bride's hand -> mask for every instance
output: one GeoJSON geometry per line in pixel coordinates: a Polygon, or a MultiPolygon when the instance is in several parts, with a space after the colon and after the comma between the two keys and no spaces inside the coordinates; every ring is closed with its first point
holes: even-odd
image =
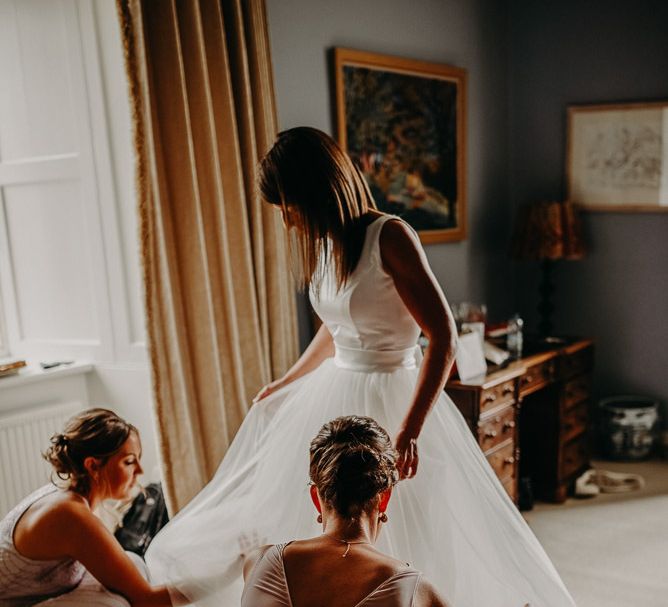
{"type": "Polygon", "coordinates": [[[417,472],[419,461],[417,442],[417,437],[406,431],[401,431],[397,436],[395,443],[395,449],[399,452],[399,457],[397,461],[397,468],[400,480],[413,478],[417,472]]]}
{"type": "Polygon", "coordinates": [[[280,378],[264,386],[257,394],[252,400],[252,404],[254,404],[265,398],[274,392],[275,392],[290,382],[286,382],[284,378],[280,378]]]}

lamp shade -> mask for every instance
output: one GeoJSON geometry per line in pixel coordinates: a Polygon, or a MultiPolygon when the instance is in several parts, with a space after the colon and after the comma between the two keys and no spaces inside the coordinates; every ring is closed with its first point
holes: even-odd
{"type": "Polygon", "coordinates": [[[519,259],[535,260],[580,259],[585,256],[585,248],[580,218],[577,207],[569,202],[550,202],[533,203],[524,205],[520,210],[512,244],[512,250],[513,256],[519,259]]]}

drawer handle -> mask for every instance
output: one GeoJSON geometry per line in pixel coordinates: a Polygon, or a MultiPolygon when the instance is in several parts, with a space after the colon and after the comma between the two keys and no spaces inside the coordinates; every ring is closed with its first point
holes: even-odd
{"type": "Polygon", "coordinates": [[[493,402],[495,401],[497,397],[496,394],[492,393],[485,397],[484,402],[493,402]]]}
{"type": "Polygon", "coordinates": [[[511,386],[507,386],[503,388],[503,392],[502,390],[504,396],[510,394],[511,394],[514,392],[514,388],[511,386]]]}
{"type": "Polygon", "coordinates": [[[504,429],[511,429],[515,428],[516,424],[514,420],[513,422],[512,420],[510,421],[506,421],[504,424],[504,429]]]}
{"type": "Polygon", "coordinates": [[[504,465],[511,465],[515,463],[515,458],[511,456],[509,457],[508,457],[503,460],[504,465]]]}
{"type": "Polygon", "coordinates": [[[497,435],[498,434],[496,430],[489,430],[485,432],[485,437],[490,438],[495,438],[497,435]]]}
{"type": "Polygon", "coordinates": [[[529,384],[533,381],[533,377],[530,375],[524,376],[522,380],[525,385],[528,384],[529,384]]]}

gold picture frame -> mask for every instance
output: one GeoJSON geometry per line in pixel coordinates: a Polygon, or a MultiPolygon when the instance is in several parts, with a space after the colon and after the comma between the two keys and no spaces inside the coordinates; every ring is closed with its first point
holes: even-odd
{"type": "Polygon", "coordinates": [[[466,70],[447,65],[414,60],[349,49],[335,48],[335,58],[338,141],[364,173],[380,210],[401,216],[418,231],[423,243],[462,241],[466,236],[466,70]]]}
{"type": "Polygon", "coordinates": [[[568,199],[587,211],[604,212],[668,212],[668,101],[615,104],[579,105],[569,106],[567,110],[567,132],[566,165],[568,199]]]}

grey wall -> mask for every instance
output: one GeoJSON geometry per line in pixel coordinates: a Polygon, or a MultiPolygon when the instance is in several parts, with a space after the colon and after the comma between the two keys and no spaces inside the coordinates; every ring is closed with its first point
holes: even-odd
{"type": "MultiPolygon", "coordinates": [[[[565,194],[564,171],[566,107],[570,104],[668,99],[668,2],[657,0],[616,1],[612,0],[510,0],[510,107],[509,122],[511,162],[510,191],[514,205],[538,199],[563,199],[565,194]]],[[[628,392],[654,395],[668,402],[668,214],[637,214],[589,213],[584,218],[591,251],[583,262],[558,262],[555,274],[556,332],[571,332],[595,337],[597,348],[595,391],[600,395],[628,392]]],[[[534,263],[517,263],[518,302],[531,324],[534,317],[537,276],[534,263]]]]}
{"type": "MultiPolygon", "coordinates": [[[[339,46],[451,64],[469,70],[467,173],[469,236],[465,242],[427,246],[429,259],[450,301],[487,301],[493,318],[504,318],[518,308],[527,319],[528,328],[534,326],[538,274],[534,263],[509,261],[506,250],[517,205],[527,201],[564,198],[564,153],[567,104],[668,99],[668,3],[663,0],[540,0],[363,0],[266,0],[280,127],[285,128],[305,124],[335,133],[332,72],[329,50],[339,46]]],[[[591,251],[584,262],[558,262],[555,273],[556,332],[594,336],[597,346],[595,393],[642,392],[668,401],[668,306],[668,214],[589,214],[584,218],[591,251]]]]}
{"type": "Polygon", "coordinates": [[[513,267],[507,263],[506,249],[511,217],[508,211],[507,151],[507,3],[490,0],[266,0],[279,121],[281,129],[310,124],[335,136],[333,68],[329,51],[338,46],[454,65],[468,69],[468,149],[467,168],[469,236],[465,242],[427,246],[427,253],[435,273],[451,302],[466,300],[487,302],[493,317],[502,318],[512,313],[514,304],[513,267]]]}

